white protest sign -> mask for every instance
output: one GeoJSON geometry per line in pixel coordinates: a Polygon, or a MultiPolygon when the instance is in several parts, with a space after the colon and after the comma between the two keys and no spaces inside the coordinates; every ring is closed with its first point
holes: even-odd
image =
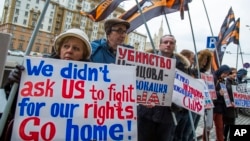
{"type": "Polygon", "coordinates": [[[201,73],[201,79],[203,79],[207,85],[208,89],[210,95],[212,100],[218,99],[217,98],[216,91],[215,90],[214,79],[212,74],[209,74],[201,73]]]}
{"type": "Polygon", "coordinates": [[[137,121],[135,77],[135,66],[120,66],[113,64],[104,64],[75,61],[69,61],[44,58],[40,58],[24,57],[24,64],[25,70],[22,74],[19,91],[15,116],[15,120],[12,135],[12,140],[63,140],[67,141],[72,140],[94,140],[98,141],[103,140],[126,140],[137,141],[137,121]]]}
{"type": "Polygon", "coordinates": [[[184,108],[194,112],[200,115],[204,115],[204,96],[203,91],[204,93],[204,88],[202,84],[199,80],[196,79],[177,69],[176,70],[174,85],[174,89],[173,93],[172,102],[184,108]]]}
{"type": "Polygon", "coordinates": [[[248,93],[242,92],[242,90],[246,89],[241,87],[245,85],[237,85],[239,86],[232,85],[233,96],[234,100],[235,107],[250,108],[250,95],[248,93]]]}
{"type": "Polygon", "coordinates": [[[164,106],[170,106],[172,97],[174,77],[175,71],[175,63],[176,65],[175,59],[168,58],[150,53],[140,52],[133,49],[130,49],[125,47],[119,46],[117,51],[117,55],[116,64],[125,65],[129,65],[136,66],[136,79],[137,99],[137,103],[140,104],[152,104],[164,106]]]}
{"type": "Polygon", "coordinates": [[[220,84],[221,90],[223,90],[223,96],[225,101],[226,107],[232,107],[232,106],[229,96],[227,89],[225,84],[221,83],[220,84]]]}
{"type": "Polygon", "coordinates": [[[206,109],[210,109],[214,107],[214,105],[209,92],[208,87],[204,80],[202,79],[198,79],[202,84],[204,88],[204,102],[205,100],[204,107],[206,109]]]}

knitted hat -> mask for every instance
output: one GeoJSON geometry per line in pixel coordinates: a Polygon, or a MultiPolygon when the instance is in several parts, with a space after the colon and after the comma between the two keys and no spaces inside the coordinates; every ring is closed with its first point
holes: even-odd
{"type": "Polygon", "coordinates": [[[129,29],[130,27],[130,23],[126,21],[121,19],[116,18],[114,19],[107,19],[104,24],[104,28],[107,35],[108,34],[111,32],[111,28],[116,25],[121,24],[126,26],[126,29],[129,29]]]}
{"type": "Polygon", "coordinates": [[[216,72],[216,75],[219,76],[223,73],[230,73],[231,72],[231,68],[227,65],[221,65],[216,72]]]}
{"type": "Polygon", "coordinates": [[[55,41],[54,42],[54,48],[56,53],[59,53],[59,44],[65,37],[69,37],[69,36],[78,38],[83,41],[83,42],[87,48],[87,59],[89,59],[91,54],[91,50],[92,50],[89,40],[89,39],[85,32],[84,33],[81,29],[73,28],[71,29],[70,29],[56,37],[55,41]]]}

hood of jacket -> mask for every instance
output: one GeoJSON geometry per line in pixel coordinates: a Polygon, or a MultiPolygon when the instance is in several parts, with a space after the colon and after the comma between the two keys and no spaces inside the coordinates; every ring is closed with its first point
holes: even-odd
{"type": "MultiPolygon", "coordinates": [[[[206,49],[199,51],[197,54],[199,66],[201,68],[199,68],[201,72],[205,72],[209,70],[211,66],[212,58],[212,54],[210,50],[206,49]],[[201,63],[203,59],[204,58],[207,57],[207,62],[205,66],[201,67],[201,63]]],[[[195,68],[198,68],[197,63],[196,64],[195,68]]],[[[195,61],[196,63],[196,60],[195,61]]]]}

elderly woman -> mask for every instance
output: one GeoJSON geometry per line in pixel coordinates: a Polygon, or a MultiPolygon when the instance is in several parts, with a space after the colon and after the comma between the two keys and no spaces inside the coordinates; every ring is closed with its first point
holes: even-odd
{"type": "MultiPolygon", "coordinates": [[[[54,52],[52,56],[51,54],[51,58],[66,60],[83,61],[89,61],[90,56],[91,52],[91,49],[88,37],[87,36],[82,30],[73,28],[74,29],[70,29],[56,37],[54,44],[54,52]]],[[[9,92],[10,94],[11,87],[14,82],[19,83],[20,81],[21,76],[21,72],[25,69],[23,65],[17,65],[15,69],[9,74],[8,80],[4,86],[5,92],[8,98],[9,92]]],[[[5,126],[5,133],[1,138],[0,136],[0,140],[10,140],[13,123],[13,121],[15,110],[16,105],[17,95],[12,105],[11,110],[8,117],[8,120],[5,126]]]]}

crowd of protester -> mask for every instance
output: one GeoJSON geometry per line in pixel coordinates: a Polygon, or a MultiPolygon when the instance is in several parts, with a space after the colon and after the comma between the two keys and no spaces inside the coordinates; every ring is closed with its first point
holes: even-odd
{"type": "MultiPolygon", "coordinates": [[[[238,70],[227,65],[221,65],[218,70],[211,72],[211,61],[212,55],[210,51],[206,49],[200,51],[196,54],[190,50],[185,49],[179,53],[175,52],[177,41],[173,35],[165,35],[160,38],[160,43],[158,49],[154,50],[147,50],[146,52],[152,53],[169,58],[176,59],[176,68],[193,77],[194,78],[200,78],[200,73],[213,74],[217,99],[213,101],[214,105],[213,112],[213,117],[216,134],[216,141],[222,141],[227,140],[230,129],[230,125],[234,125],[238,114],[238,110],[235,106],[232,94],[232,85],[236,85],[240,83],[244,83],[244,79],[247,75],[247,71],[243,69],[238,70]],[[224,83],[226,86],[232,106],[227,108],[223,97],[224,91],[221,90],[220,83],[224,83]]],[[[54,45],[54,51],[50,57],[56,59],[82,61],[110,64],[114,62],[115,64],[118,44],[129,48],[133,48],[132,46],[124,44],[125,39],[130,25],[129,23],[120,19],[108,19],[104,24],[104,29],[106,34],[105,38],[100,39],[90,42],[85,32],[77,28],[70,29],[56,37],[54,45]]],[[[159,106],[138,104],[137,109],[138,137],[138,141],[192,141],[195,137],[191,127],[193,123],[195,130],[197,127],[201,116],[193,112],[189,113],[190,111],[173,103],[171,106],[159,106]],[[188,116],[192,114],[192,118],[188,116]],[[177,124],[174,121],[176,120],[177,124]]],[[[10,73],[7,81],[4,86],[7,99],[13,83],[19,83],[21,78],[21,73],[25,68],[21,65],[17,65],[15,69],[10,73]]],[[[14,118],[16,97],[4,129],[5,133],[1,138],[1,140],[10,140],[11,132],[14,118]]],[[[203,140],[209,139],[209,131],[204,131],[203,140]]]]}

